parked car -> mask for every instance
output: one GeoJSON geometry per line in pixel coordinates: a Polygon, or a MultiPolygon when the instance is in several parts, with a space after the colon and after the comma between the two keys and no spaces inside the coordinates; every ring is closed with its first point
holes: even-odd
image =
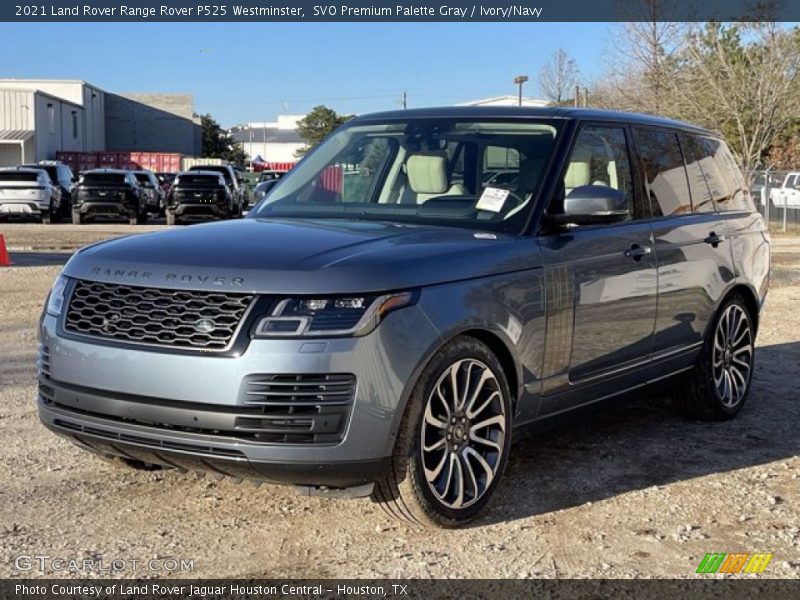
{"type": "MultiPolygon", "coordinates": [[[[726,421],[739,413],[748,400],[753,374],[755,340],[769,279],[769,234],[721,137],[686,123],[627,113],[562,108],[452,107],[364,115],[349,121],[316,147],[246,219],[112,240],[73,255],[50,292],[41,326],[39,413],[44,425],[95,453],[117,457],[131,466],[161,465],[296,485],[309,495],[370,496],[396,518],[413,523],[458,527],[484,511],[502,478],[514,437],[551,427],[567,417],[653,385],[670,393],[677,409],[692,418],[726,421]],[[519,174],[511,188],[484,185],[485,156],[501,151],[513,157],[519,174]]],[[[548,468],[557,479],[559,464],[548,456],[548,468]]]]}
{"type": "Polygon", "coordinates": [[[58,219],[69,219],[71,214],[71,194],[73,185],[76,179],[69,166],[63,162],[46,160],[38,162],[40,163],[20,165],[25,168],[43,169],[47,172],[52,183],[59,188],[60,194],[60,207],[58,213],[58,219]]]}
{"type": "Polygon", "coordinates": [[[46,224],[58,220],[60,213],[61,194],[58,186],[53,184],[47,172],[41,168],[14,167],[0,169],[0,216],[7,216],[11,215],[32,217],[40,220],[46,224]]]}
{"type": "Polygon", "coordinates": [[[239,212],[235,198],[222,173],[215,171],[192,170],[178,173],[167,200],[166,215],[168,225],[176,225],[189,220],[224,219],[238,216],[239,212]]]}
{"type": "Polygon", "coordinates": [[[784,177],[782,182],[779,183],[779,187],[771,187],[769,193],[769,197],[774,207],[785,207],[791,209],[796,209],[800,208],[800,172],[790,172],[784,177]]]}
{"type": "Polygon", "coordinates": [[[247,205],[248,207],[246,187],[243,184],[240,177],[235,169],[230,165],[196,165],[190,167],[187,171],[195,171],[216,172],[222,174],[226,183],[230,188],[234,203],[235,214],[231,216],[240,216],[247,205]]]}
{"type": "Polygon", "coordinates": [[[133,171],[142,192],[146,199],[147,211],[151,214],[156,215],[160,214],[165,205],[165,195],[159,182],[156,176],[152,171],[146,170],[133,171]]]}
{"type": "Polygon", "coordinates": [[[148,214],[147,197],[139,185],[133,172],[114,169],[95,169],[82,172],[73,190],[72,224],[80,224],[88,220],[93,220],[97,217],[118,217],[127,218],[132,225],[146,222],[148,214]]]}

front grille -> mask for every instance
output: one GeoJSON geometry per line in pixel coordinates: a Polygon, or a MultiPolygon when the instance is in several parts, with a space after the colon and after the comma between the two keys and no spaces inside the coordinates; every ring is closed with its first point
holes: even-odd
{"type": "Polygon", "coordinates": [[[263,408],[263,414],[249,417],[241,417],[236,420],[236,428],[240,431],[251,431],[259,441],[274,443],[336,443],[343,439],[351,406],[356,393],[356,377],[351,374],[251,374],[244,378],[239,398],[244,405],[263,408]]]}
{"type": "Polygon", "coordinates": [[[67,331],[130,343],[211,351],[221,351],[229,347],[238,328],[254,298],[250,295],[219,292],[203,292],[139,287],[78,280],[70,299],[64,326],[67,331]]]}

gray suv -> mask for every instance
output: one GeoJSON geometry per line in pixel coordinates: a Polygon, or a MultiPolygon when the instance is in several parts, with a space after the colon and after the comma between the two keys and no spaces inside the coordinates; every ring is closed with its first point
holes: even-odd
{"type": "Polygon", "coordinates": [[[292,170],[248,218],[121,238],[86,247],[71,258],[49,295],[40,330],[38,408],[44,425],[90,451],[133,467],[165,466],[299,486],[305,493],[371,497],[397,519],[453,528],[475,517],[487,505],[506,467],[512,438],[556,424],[565,415],[653,383],[670,390],[677,408],[691,418],[725,420],[740,412],[751,388],[757,328],[769,281],[769,236],[727,146],[716,134],[687,124],[632,114],[572,109],[457,108],[378,113],[350,120],[292,170]]]}

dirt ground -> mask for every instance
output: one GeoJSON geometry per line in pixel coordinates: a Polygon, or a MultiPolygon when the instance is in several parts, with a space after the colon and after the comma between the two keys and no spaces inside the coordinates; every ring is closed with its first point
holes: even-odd
{"type": "MultiPolygon", "coordinates": [[[[133,570],[130,560],[193,560],[194,571],[170,572],[171,576],[309,578],[477,577],[482,578],[569,577],[692,577],[706,552],[770,552],[775,555],[763,576],[800,578],[800,392],[800,239],[775,239],[775,277],[759,334],[756,373],[751,399],[738,419],[725,423],[687,422],[675,416],[656,391],[606,411],[576,426],[517,444],[488,516],[462,531],[416,530],[393,522],[367,500],[347,501],[300,497],[291,489],[202,479],[167,471],[147,473],[117,470],[48,432],[38,422],[35,407],[36,326],[43,300],[60,266],[16,266],[0,270],[0,577],[39,576],[14,569],[16,556],[37,554],[69,560],[97,559],[130,561],[121,577],[165,576],[166,572],[133,570]]],[[[13,252],[66,250],[97,239],[133,232],[128,225],[66,226],[2,225],[0,229],[13,252]]]]}

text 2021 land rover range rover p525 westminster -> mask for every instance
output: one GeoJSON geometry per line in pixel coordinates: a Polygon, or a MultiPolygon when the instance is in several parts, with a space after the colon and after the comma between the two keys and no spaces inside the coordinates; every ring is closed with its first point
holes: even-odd
{"type": "Polygon", "coordinates": [[[302,486],[309,492],[371,496],[395,516],[416,523],[456,526],[479,514],[497,488],[515,435],[559,420],[558,416],[655,382],[671,382],[676,406],[689,417],[729,419],[743,408],[751,386],[757,327],[769,279],[769,237],[728,148],[716,134],[687,124],[630,114],[570,109],[448,108],[376,114],[352,119],[304,159],[246,219],[145,234],[95,244],[75,253],[52,288],[41,322],[38,407],[44,425],[91,451],[135,465],[164,465],[302,486]]]}

